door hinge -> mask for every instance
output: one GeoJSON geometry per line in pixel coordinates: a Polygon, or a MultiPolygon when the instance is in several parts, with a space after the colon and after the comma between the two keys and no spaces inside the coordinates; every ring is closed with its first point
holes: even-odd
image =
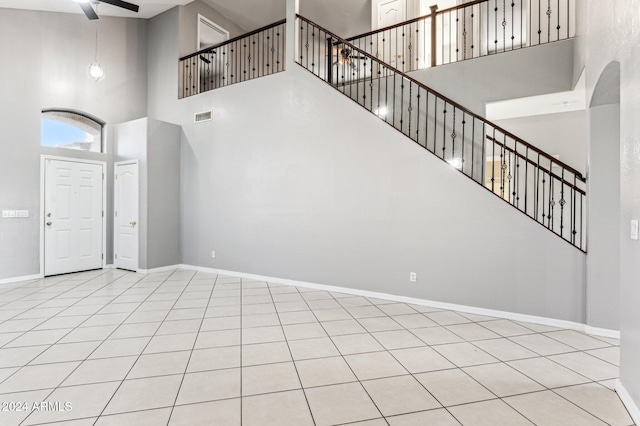
{"type": "Polygon", "coordinates": [[[102,254],[102,260],[104,260],[104,254],[102,254]]]}
{"type": "Polygon", "coordinates": [[[102,174],[102,180],[106,179],[105,178],[105,176],[103,172],[102,174]]]}
{"type": "Polygon", "coordinates": [[[117,259],[118,257],[118,255],[116,254],[114,254],[114,258],[117,259]]]}
{"type": "Polygon", "coordinates": [[[116,210],[115,212],[115,217],[119,216],[118,215],[118,213],[116,210]]]}
{"type": "Polygon", "coordinates": [[[102,212],[102,217],[104,217],[104,209],[102,212]]]}

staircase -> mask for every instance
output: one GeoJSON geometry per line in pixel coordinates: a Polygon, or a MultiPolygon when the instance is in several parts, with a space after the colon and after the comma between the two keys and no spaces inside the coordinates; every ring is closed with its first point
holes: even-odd
{"type": "MultiPolygon", "coordinates": [[[[560,40],[572,37],[574,0],[480,0],[441,11],[432,6],[431,15],[345,40],[305,18],[297,15],[295,59],[297,63],[440,159],[581,251],[586,251],[586,179],[575,169],[462,106],[406,74],[421,68],[463,60],[560,40]]],[[[285,67],[285,24],[283,20],[180,59],[179,97],[183,98],[233,84],[283,71],[285,67]]]]}
{"type": "Polygon", "coordinates": [[[297,63],[370,112],[495,195],[577,248],[586,252],[586,180],[580,172],[426,86],[388,63],[298,14],[296,30],[297,44],[296,59],[297,63]]]}

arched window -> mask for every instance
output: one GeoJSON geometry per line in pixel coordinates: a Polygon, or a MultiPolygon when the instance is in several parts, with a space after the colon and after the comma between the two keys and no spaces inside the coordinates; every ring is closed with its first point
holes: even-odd
{"type": "Polygon", "coordinates": [[[48,109],[42,111],[41,120],[41,146],[72,149],[96,152],[103,152],[103,133],[104,123],[88,115],[74,111],[58,109],[48,109]]]}

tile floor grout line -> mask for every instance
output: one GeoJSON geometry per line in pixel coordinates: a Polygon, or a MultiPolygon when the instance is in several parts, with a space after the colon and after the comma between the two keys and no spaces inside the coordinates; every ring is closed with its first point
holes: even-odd
{"type": "MultiPolygon", "coordinates": [[[[50,346],[41,352],[30,360],[9,376],[2,380],[0,384],[5,382],[24,368],[31,365],[29,364],[40,356],[45,352],[50,349],[55,345],[67,335],[78,328],[79,328],[79,325],[70,330],[69,332],[60,338],[55,342],[51,344],[34,345],[30,347],[45,346],[50,346]]],[[[109,285],[108,283],[96,290],[97,291],[109,285]]],[[[6,348],[6,343],[2,349],[13,349],[11,348],[6,348]]],[[[85,296],[90,298],[90,295],[85,296]]],[[[70,342],[73,343],[79,343],[77,342],[70,342]]],[[[12,368],[11,366],[7,368],[12,368]]],[[[29,332],[25,332],[25,334],[27,333],[29,332]]],[[[8,344],[12,342],[8,342],[8,344]]]]}
{"type": "MultiPolygon", "coordinates": [[[[55,386],[51,392],[47,396],[45,399],[46,400],[57,390],[58,390],[61,384],[71,376],[80,366],[85,361],[68,361],[71,362],[78,362],[78,364],[59,384],[55,386]]],[[[39,354],[34,358],[21,367],[15,372],[10,376],[6,378],[1,382],[3,383],[11,377],[13,376],[23,369],[30,365],[31,362],[48,350],[54,346],[55,344],[49,346],[49,348],[39,354]]],[[[102,289],[117,280],[117,279],[109,282],[99,288],[95,291],[91,293],[81,300],[89,297],[96,292],[102,289]]],[[[35,411],[31,411],[20,423],[21,424],[25,423],[28,419],[35,411]]],[[[112,271],[108,271],[104,274],[97,275],[99,276],[97,277],[105,275],[112,271]]],[[[73,330],[77,329],[80,326],[76,326],[73,330]]],[[[127,288],[129,288],[136,284],[132,283],[133,284],[127,288]]],[[[90,354],[84,359],[86,360],[90,354]]],[[[120,279],[124,274],[119,277],[120,279]]],[[[89,282],[85,281],[84,283],[89,282]]],[[[60,340],[63,338],[59,339],[60,340]]],[[[74,342],[77,343],[79,342],[74,342]]]]}
{"type": "Polygon", "coordinates": [[[300,388],[304,396],[305,400],[312,422],[314,426],[317,424],[310,405],[305,389],[304,385],[300,376],[299,370],[292,353],[284,327],[281,320],[280,313],[277,309],[277,307],[273,298],[273,294],[270,287],[268,282],[266,282],[267,288],[273,304],[276,311],[276,315],[281,328],[284,339],[285,344],[287,347],[288,352],[291,358],[291,362],[296,372],[296,375],[300,384],[300,388]]]}
{"type": "MultiPolygon", "coordinates": [[[[79,281],[78,284],[67,290],[61,293],[56,294],[56,296],[43,301],[39,304],[27,309],[22,313],[15,316],[2,321],[0,321],[0,325],[4,324],[5,322],[13,320],[15,317],[19,316],[32,309],[36,309],[38,305],[39,306],[47,302],[56,298],[61,295],[72,291],[76,289],[84,284],[102,276],[108,275],[111,271],[101,270],[104,271],[87,280],[75,280],[79,281]]],[[[96,292],[100,290],[113,282],[112,280],[104,285],[97,289],[92,293],[84,297],[79,299],[78,301],[83,300],[87,297],[96,292]]],[[[40,289],[36,291],[16,300],[10,303],[16,302],[27,297],[40,292],[44,289],[40,289]]],[[[51,286],[58,284],[66,280],[62,280],[51,284],[51,286]]],[[[59,312],[63,312],[74,304],[64,307],[66,308],[59,312]]],[[[114,280],[114,281],[121,277],[122,275],[114,280]]]]}
{"type": "MultiPolygon", "coordinates": [[[[162,323],[153,335],[149,337],[148,341],[145,345],[141,352],[137,355],[136,360],[131,366],[119,385],[109,399],[102,409],[98,416],[98,420],[104,413],[104,412],[127,379],[127,377],[131,372],[144,353],[144,352],[151,342],[156,335],[157,332],[162,325],[162,323]]],[[[178,269],[171,272],[164,281],[160,282],[160,283],[156,288],[149,296],[149,297],[157,291],[165,282],[169,281],[169,279],[178,269]]],[[[165,316],[165,320],[170,313],[170,309],[165,316]]],[[[186,287],[186,284],[181,293],[182,295],[186,287]]],[[[178,301],[179,299],[174,302],[174,306],[178,301]]],[[[135,313],[137,309],[130,314],[135,313]]],[[[107,341],[108,337],[103,340],[107,341]]],[[[129,380],[135,380],[134,378],[129,380]]]]}
{"type": "MultiPolygon", "coordinates": [[[[206,313],[207,308],[205,307],[202,318],[200,320],[200,324],[196,333],[196,338],[195,338],[187,360],[181,380],[177,390],[173,405],[170,412],[167,422],[167,426],[170,424],[182,387],[185,378],[187,374],[192,355],[195,349],[201,329],[205,319],[206,313]]],[[[207,300],[207,307],[212,297],[212,294],[215,289],[216,284],[217,280],[217,274],[209,293],[209,297],[207,300]]]]}
{"type": "MultiPolygon", "coordinates": [[[[553,389],[549,389],[551,392],[583,411],[601,421],[606,424],[608,424],[608,422],[600,417],[594,413],[565,397],[557,392],[556,393],[557,388],[553,389]]],[[[591,382],[593,383],[573,385],[576,386],[580,386],[594,384],[597,386],[602,386],[595,382],[591,382]]],[[[566,386],[569,387],[574,387],[572,386],[566,386]]],[[[626,405],[625,408],[626,410],[626,405]]]]}
{"type": "MultiPolygon", "coordinates": [[[[499,333],[497,333],[487,327],[483,327],[482,323],[486,323],[492,321],[489,317],[480,319],[473,317],[468,318],[462,313],[458,313],[454,311],[446,310],[439,310],[426,312],[422,312],[418,310],[414,313],[403,314],[402,312],[399,314],[394,314],[395,310],[391,308],[384,310],[384,306],[394,304],[408,306],[413,309],[409,304],[403,304],[392,301],[388,303],[374,303],[378,300],[373,301],[363,297],[355,296],[351,296],[347,297],[355,304],[352,307],[347,300],[344,300],[344,306],[340,301],[340,299],[348,299],[344,298],[338,297],[331,292],[324,292],[329,296],[327,299],[323,298],[313,299],[309,296],[308,300],[303,296],[306,294],[320,293],[320,291],[301,291],[295,286],[295,292],[284,291],[276,293],[267,281],[267,285],[266,290],[270,296],[272,302],[254,303],[261,300],[259,299],[261,287],[249,287],[246,292],[243,292],[244,284],[241,279],[240,288],[240,303],[239,308],[241,312],[240,319],[241,324],[240,329],[240,333],[242,333],[245,327],[243,327],[245,318],[243,309],[244,305],[249,306],[261,305],[261,304],[274,306],[275,310],[275,316],[278,318],[279,326],[284,335],[284,342],[287,346],[293,363],[297,373],[303,391],[306,399],[306,394],[305,389],[311,389],[315,387],[309,387],[305,388],[302,384],[295,360],[293,358],[291,347],[288,345],[292,342],[304,342],[304,341],[319,338],[306,337],[290,340],[284,332],[285,324],[282,323],[283,314],[291,313],[293,321],[303,320],[303,322],[294,322],[286,324],[286,326],[292,326],[302,324],[318,324],[325,332],[326,336],[321,338],[330,341],[334,348],[337,348],[333,338],[343,336],[356,335],[358,334],[367,335],[374,341],[381,345],[381,350],[377,351],[365,352],[367,353],[386,352],[390,354],[393,359],[406,369],[402,363],[401,364],[392,351],[424,347],[432,349],[446,360],[447,358],[434,349],[438,346],[447,345],[455,343],[446,343],[435,345],[430,345],[423,341],[423,345],[407,347],[408,348],[402,347],[394,349],[387,349],[384,344],[383,346],[373,333],[381,333],[397,331],[402,331],[407,332],[411,335],[422,341],[418,336],[414,334],[413,330],[416,330],[420,328],[433,328],[431,327],[427,327],[409,328],[399,323],[395,317],[400,317],[404,315],[414,315],[419,314],[433,321],[433,320],[426,315],[426,313],[437,313],[439,312],[454,313],[463,317],[469,320],[468,322],[459,324],[447,324],[435,322],[437,327],[444,329],[456,335],[458,334],[447,327],[455,325],[471,324],[478,325],[492,332],[496,333],[499,337],[487,338],[489,339],[468,340],[459,335],[463,342],[459,343],[469,343],[483,352],[487,352],[476,344],[480,342],[490,340],[504,340],[515,344],[535,354],[536,352],[518,343],[518,342],[510,339],[514,337],[525,336],[525,335],[513,335],[505,336],[499,333]],[[364,327],[363,333],[356,333],[343,335],[343,334],[331,336],[323,324],[332,322],[343,321],[343,320],[336,319],[325,321],[320,321],[319,316],[315,314],[318,311],[323,311],[329,309],[339,309],[345,312],[347,316],[352,319],[346,321],[353,321],[361,327],[363,327],[361,320],[367,319],[370,317],[364,317],[356,318],[354,312],[351,312],[352,309],[363,308],[371,306],[377,309],[381,314],[381,316],[375,316],[369,318],[385,318],[390,319],[396,323],[398,323],[400,328],[399,330],[376,331],[370,331],[364,327]],[[287,300],[276,302],[274,296],[277,294],[295,294],[302,298],[302,303],[308,308],[304,310],[298,310],[293,303],[289,306],[284,305],[281,307],[288,309],[281,312],[277,308],[280,303],[287,303],[287,300]],[[308,322],[304,321],[304,315],[301,315],[296,319],[295,313],[308,312],[317,320],[314,322],[308,322]],[[321,302],[313,303],[314,300],[331,300],[337,304],[340,308],[331,308],[321,302]],[[360,305],[359,300],[367,301],[370,305],[360,305]],[[247,295],[247,301],[250,303],[244,303],[243,296],[247,295]],[[312,304],[318,307],[315,309],[311,308],[312,304]],[[257,298],[252,299],[253,295],[257,298]],[[288,308],[294,308],[291,310],[288,308]]],[[[99,292],[98,298],[107,297],[102,295],[106,286],[112,288],[119,292],[115,298],[111,298],[109,302],[105,304],[87,305],[85,306],[100,306],[98,310],[90,314],[80,323],[74,327],[60,327],[56,329],[52,329],[36,330],[39,331],[62,330],[69,328],[73,329],[69,333],[76,329],[83,328],[88,329],[92,327],[104,327],[113,326],[115,327],[110,334],[101,340],[97,340],[97,342],[102,342],[91,352],[90,356],[103,344],[108,341],[113,341],[131,339],[142,338],[142,337],[131,337],[109,338],[112,336],[125,325],[149,324],[158,322],[159,324],[156,330],[152,336],[145,336],[144,338],[148,338],[149,340],[142,351],[137,355],[131,355],[132,358],[136,356],[136,361],[140,359],[151,341],[157,334],[158,330],[165,324],[180,321],[191,321],[199,319],[200,323],[198,331],[196,333],[196,341],[198,336],[204,325],[205,320],[211,318],[231,318],[236,316],[234,315],[228,315],[220,317],[208,317],[208,302],[204,309],[204,315],[198,318],[191,318],[198,309],[197,304],[192,302],[186,302],[184,301],[193,300],[197,300],[197,297],[187,298],[180,297],[189,293],[203,292],[202,289],[206,287],[205,283],[200,285],[194,283],[198,281],[196,278],[198,273],[192,273],[184,285],[176,285],[170,286],[180,290],[179,292],[178,298],[172,300],[172,307],[149,311],[139,311],[142,305],[154,295],[158,295],[164,292],[158,290],[164,289],[168,283],[174,282],[178,283],[184,281],[180,279],[172,280],[171,277],[177,276],[184,271],[178,269],[172,271],[169,275],[164,277],[162,281],[153,281],[144,279],[133,282],[129,282],[126,278],[128,273],[125,273],[115,278],[109,283],[99,283],[103,285],[97,287],[95,283],[90,284],[91,292],[80,298],[72,298],[76,300],[72,304],[67,306],[63,309],[52,316],[47,317],[35,318],[33,319],[40,319],[44,318],[44,322],[57,317],[58,314],[69,309],[81,301],[89,298],[99,292]],[[127,319],[131,318],[134,314],[142,312],[164,312],[165,314],[162,321],[147,321],[140,323],[126,323],[127,319]],[[110,312],[100,313],[102,310],[111,306],[127,304],[134,304],[134,303],[138,305],[131,311],[120,312],[123,314],[127,313],[128,315],[118,323],[117,321],[118,315],[117,317],[118,312],[110,312]],[[81,327],[81,325],[101,315],[114,315],[115,320],[110,320],[115,322],[112,324],[100,324],[91,326],[81,327]],[[134,300],[142,294],[146,294],[146,298],[142,300],[134,300]],[[175,315],[175,318],[171,315],[181,310],[185,310],[184,313],[175,315]],[[112,287],[112,284],[122,279],[124,281],[112,287]],[[177,306],[180,302],[184,302],[179,308],[177,306]],[[141,290],[132,292],[131,290],[141,290]],[[144,289],[150,289],[148,292],[144,289]],[[185,316],[182,319],[180,315],[185,316]],[[187,312],[188,309],[192,312],[187,312]],[[144,284],[141,287],[140,284],[144,284]]],[[[529,394],[540,393],[550,391],[555,396],[567,401],[589,415],[599,419],[599,417],[592,413],[586,408],[584,408],[562,396],[559,392],[561,389],[581,386],[595,384],[608,392],[613,392],[609,386],[603,384],[604,382],[609,381],[609,379],[597,380],[591,379],[579,373],[572,368],[565,366],[559,362],[556,361],[550,358],[560,356],[580,353],[584,353],[596,362],[599,361],[618,369],[620,367],[605,359],[600,358],[588,352],[600,349],[617,348],[619,349],[619,345],[616,345],[613,338],[611,342],[600,340],[604,346],[590,349],[579,349],[567,344],[563,341],[548,335],[544,333],[563,332],[570,332],[573,330],[565,330],[561,329],[553,330],[547,330],[541,329],[541,331],[532,330],[532,333],[526,334],[527,335],[539,335],[553,340],[572,349],[571,351],[551,354],[547,355],[537,354],[539,355],[526,358],[520,358],[513,360],[503,361],[497,358],[495,362],[477,364],[470,366],[463,366],[459,367],[452,363],[454,367],[440,370],[430,370],[433,371],[439,371],[460,370],[481,386],[485,386],[464,370],[466,369],[488,365],[492,365],[503,364],[526,377],[534,383],[540,383],[510,365],[510,363],[523,360],[540,359],[544,358],[557,365],[561,368],[563,368],[588,380],[584,383],[574,384],[552,387],[551,388],[541,385],[541,390],[532,391],[523,393],[510,394],[503,397],[492,398],[486,401],[500,400],[520,415],[527,419],[529,419],[513,407],[511,407],[504,399],[529,394]]],[[[24,315],[33,309],[49,309],[47,308],[38,308],[39,306],[57,298],[62,294],[75,291],[82,287],[82,284],[76,285],[70,285],[68,289],[63,292],[48,292],[46,291],[57,284],[55,283],[64,283],[64,280],[53,282],[47,286],[39,288],[36,292],[22,296],[23,299],[31,297],[39,292],[46,293],[51,293],[50,300],[38,299],[37,300],[42,302],[27,309],[19,309],[22,313],[18,314],[18,316],[24,315]]],[[[89,360],[87,356],[83,361],[81,360],[78,366],[61,383],[52,389],[50,388],[44,388],[45,391],[51,390],[51,393],[47,392],[47,400],[51,395],[52,393],[59,389],[81,386],[89,384],[115,383],[120,382],[120,384],[103,409],[100,415],[105,417],[104,411],[127,378],[121,380],[117,380],[95,383],[79,383],[75,385],[67,386],[62,386],[62,383],[72,374],[85,362],[89,360]]],[[[18,346],[14,348],[19,348],[43,346],[50,346],[47,350],[55,346],[67,345],[67,343],[60,343],[57,342],[52,344],[38,345],[37,344],[25,346],[18,346]]],[[[362,384],[370,381],[379,380],[375,378],[364,380],[360,380],[354,373],[355,380],[349,383],[359,382],[366,393],[366,389],[362,384]]],[[[184,380],[193,351],[195,350],[195,342],[190,351],[189,357],[185,371],[182,375],[182,382],[184,380]]],[[[77,281],[84,283],[88,283],[95,279],[98,279],[105,274],[94,275],[94,276],[88,280],[72,280],[77,281]]],[[[37,325],[29,331],[18,333],[20,335],[12,340],[8,341],[5,345],[10,343],[16,339],[34,330],[41,325],[37,325]]],[[[272,314],[252,314],[256,316],[251,320],[261,320],[260,315],[264,315],[264,319],[269,318],[265,315],[270,315],[272,314]]],[[[168,421],[170,421],[175,405],[177,398],[172,406],[168,406],[162,409],[172,408],[168,421]]],[[[155,407],[150,409],[139,410],[135,409],[128,412],[132,413],[142,411],[152,411],[157,409],[155,407]]],[[[180,352],[185,352],[187,351],[172,350],[168,351],[158,352],[162,354],[180,352]]],[[[49,365],[70,362],[68,361],[62,361],[53,363],[35,364],[37,365],[49,365]]],[[[209,294],[209,302],[214,298],[214,289],[212,288],[209,294]]],[[[124,358],[125,356],[112,356],[104,358],[97,358],[100,359],[105,359],[124,358]]],[[[148,376],[143,378],[160,377],[164,377],[170,374],[159,374],[161,375],[148,376]]],[[[330,358],[333,356],[324,356],[326,357],[310,358],[304,360],[306,361],[316,359],[330,358]]],[[[168,334],[162,334],[162,336],[168,336],[182,334],[186,333],[170,333],[168,334]]],[[[345,355],[338,351],[339,356],[346,362],[345,355]]],[[[248,327],[248,329],[257,329],[270,326],[259,326],[257,327],[248,327]]],[[[221,276],[216,274],[216,280],[214,283],[214,288],[217,284],[218,280],[221,276]]],[[[584,333],[579,333],[580,336],[591,338],[594,338],[584,333]]],[[[516,322],[508,321],[518,325],[527,328],[526,325],[516,322]]],[[[447,407],[443,407],[453,418],[457,418],[452,413],[447,410],[447,407]]],[[[81,342],[74,342],[68,343],[70,345],[76,343],[85,343],[89,341],[83,341],[81,342]]],[[[258,395],[262,395],[274,393],[280,393],[278,392],[266,392],[268,393],[256,394],[258,395]]],[[[128,376],[136,363],[134,362],[129,370],[128,376]]],[[[377,406],[367,391],[369,398],[377,408],[377,406]]],[[[242,357],[242,351],[243,343],[241,338],[240,347],[242,357]]],[[[21,367],[18,367],[18,371],[26,366],[31,364],[28,363],[21,367]]],[[[459,405],[467,405],[476,403],[479,401],[462,404],[459,405]]],[[[395,376],[390,376],[393,377],[406,377],[406,374],[395,376]]],[[[256,364],[259,365],[263,365],[278,364],[276,363],[267,363],[263,364],[256,364]]],[[[335,384],[327,384],[329,385],[317,386],[318,387],[332,386],[335,384]]],[[[11,332],[0,333],[0,337],[4,334],[11,334],[11,332]]],[[[269,342],[261,342],[258,344],[269,344],[269,342]]],[[[250,284],[254,280],[249,280],[246,284],[250,284]]],[[[177,391],[176,398],[180,391],[180,386],[177,391]]],[[[307,407],[310,411],[309,403],[307,399],[307,407]]],[[[64,316],[58,318],[67,318],[72,316],[64,316]]],[[[58,341],[64,338],[68,333],[61,337],[58,341]]],[[[39,357],[43,352],[40,352],[35,358],[39,357]]],[[[490,394],[494,394],[491,390],[487,389],[490,394]]],[[[357,355],[362,354],[359,352],[351,355],[357,355]]],[[[410,413],[403,413],[397,415],[412,414],[410,413]]],[[[27,418],[22,420],[23,423],[27,421],[27,418]]],[[[415,377],[414,374],[409,372],[412,377],[415,377]]],[[[349,368],[353,371],[348,363],[346,363],[349,368]]],[[[19,290],[22,286],[14,288],[19,290]]],[[[384,416],[380,418],[387,421],[384,416]]],[[[242,402],[242,390],[240,398],[242,402]]],[[[124,414],[122,413],[114,413],[114,415],[119,414],[124,414]]],[[[222,331],[213,329],[212,331],[222,331]]],[[[240,370],[242,370],[242,360],[240,370]]],[[[287,392],[291,390],[281,391],[283,392],[287,392]]],[[[453,405],[449,407],[458,406],[458,405],[453,405]]],[[[0,313],[3,311],[0,307],[0,313]]],[[[219,283],[223,283],[222,279],[219,283]]],[[[207,372],[211,370],[203,370],[207,372]]],[[[132,378],[128,380],[136,380],[132,378]]],[[[14,349],[13,348],[5,348],[7,349],[14,349]]],[[[10,377],[17,372],[14,372],[10,377]]],[[[425,411],[432,411],[430,410],[422,410],[425,411]]],[[[230,279],[235,280],[235,278],[231,278],[230,279]]],[[[10,319],[5,321],[12,321],[10,319]]],[[[422,383],[418,381],[423,387],[422,383]]],[[[312,418],[313,420],[313,415],[311,412],[312,418]]],[[[109,320],[107,317],[104,319],[109,320]]],[[[78,276],[82,276],[80,273],[78,276]]],[[[167,292],[168,295],[171,292],[167,292]]],[[[161,307],[161,304],[157,305],[161,307]]],[[[12,309],[8,309],[9,312],[12,309]]],[[[51,310],[55,312],[55,309],[51,310]]],[[[26,320],[31,318],[25,318],[26,320]]],[[[499,319],[498,321],[504,321],[499,319]]],[[[42,322],[38,324],[44,324],[42,322]]],[[[415,374],[421,374],[420,372],[415,374]]],[[[204,283],[205,280],[201,281],[204,283]]],[[[389,377],[383,377],[386,378],[391,378],[389,377]]],[[[494,356],[489,353],[489,355],[494,356]]],[[[100,418],[98,417],[96,421],[100,418]]]]}
{"type": "MultiPolygon", "coordinates": [[[[45,317],[41,318],[31,318],[29,319],[37,320],[42,319],[42,321],[28,330],[21,332],[21,335],[2,345],[2,348],[5,348],[7,344],[8,344],[30,332],[35,331],[35,329],[44,323],[89,297],[94,293],[99,291],[113,282],[113,280],[96,289],[91,293],[83,297],[79,298],[72,304],[66,307],[54,315],[48,318],[45,317]]],[[[44,301],[40,304],[28,309],[23,312],[0,323],[0,326],[11,321],[20,321],[19,319],[17,320],[13,318],[24,314],[32,309],[37,309],[37,307],[53,299],[49,299],[44,301]]],[[[66,293],[74,290],[87,282],[92,281],[90,280],[80,282],[78,285],[58,295],[66,293]]],[[[93,279],[106,274],[107,273],[91,278],[93,279]]]]}
{"type": "MultiPolygon", "coordinates": [[[[346,357],[338,347],[332,337],[327,331],[320,320],[317,321],[323,329],[325,333],[339,353],[343,361],[347,366],[361,387],[367,395],[369,399],[378,411],[383,419],[384,418],[388,425],[388,423],[382,411],[378,405],[375,401],[371,396],[369,392],[366,388],[362,383],[362,381],[355,372],[345,357],[346,357]]],[[[313,310],[309,305],[307,300],[302,296],[304,302],[307,306],[313,315],[318,319],[317,316],[313,310]]],[[[343,307],[348,314],[362,327],[365,328],[357,320],[348,310],[343,307]]],[[[333,297],[330,292],[329,293],[334,301],[341,305],[338,300],[333,297]]],[[[405,365],[400,364],[401,367],[410,375],[410,374],[404,366],[405,365]]],[[[377,341],[373,335],[367,331],[367,332],[373,339],[377,341]]],[[[386,349],[382,344],[381,346],[385,349],[385,352],[389,353],[386,349]]],[[[361,419],[357,421],[363,421],[361,419]]],[[[385,379],[388,377],[384,377],[385,379]]]]}

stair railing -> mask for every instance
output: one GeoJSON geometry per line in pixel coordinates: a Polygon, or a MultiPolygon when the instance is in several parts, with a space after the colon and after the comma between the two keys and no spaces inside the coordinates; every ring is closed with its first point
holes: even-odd
{"type": "Polygon", "coordinates": [[[187,97],[225,86],[280,72],[285,70],[286,20],[282,20],[181,58],[179,62],[179,98],[187,97]]]}
{"type": "Polygon", "coordinates": [[[586,180],[579,171],[526,142],[509,132],[460,105],[363,50],[303,17],[298,16],[296,28],[296,62],[309,71],[447,163],[579,249],[586,251],[586,224],[585,218],[586,180]]]}
{"type": "Polygon", "coordinates": [[[403,72],[409,72],[428,67],[450,63],[562,40],[573,37],[575,32],[575,0],[477,0],[443,10],[437,11],[437,5],[431,6],[431,14],[346,39],[352,44],[403,72]]]}

